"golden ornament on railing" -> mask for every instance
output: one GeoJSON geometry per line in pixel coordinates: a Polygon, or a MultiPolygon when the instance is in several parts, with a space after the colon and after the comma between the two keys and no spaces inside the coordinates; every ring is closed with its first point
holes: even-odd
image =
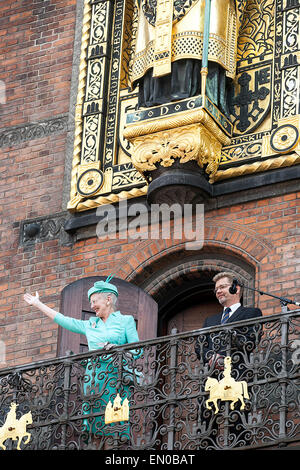
{"type": "Polygon", "coordinates": [[[235,381],[235,379],[231,377],[231,356],[226,356],[224,360],[224,373],[223,371],[224,378],[220,380],[220,382],[216,379],[208,377],[205,385],[205,391],[209,391],[210,395],[208,400],[206,400],[206,406],[209,410],[213,408],[208,403],[213,403],[215,407],[215,415],[219,410],[217,403],[219,399],[222,401],[231,401],[230,409],[231,407],[232,411],[236,402],[240,399],[241,405],[240,409],[243,410],[245,406],[244,398],[249,399],[247,382],[243,381],[235,381]]]}
{"type": "Polygon", "coordinates": [[[12,402],[10,406],[10,410],[7,415],[6,420],[2,427],[0,429],[0,448],[6,450],[4,443],[7,439],[11,439],[14,441],[18,440],[17,450],[21,450],[20,444],[25,436],[26,438],[25,444],[27,444],[31,438],[31,434],[26,431],[27,425],[32,423],[32,416],[31,412],[26,413],[19,419],[17,419],[16,414],[16,410],[18,406],[16,403],[12,402]]]}
{"type": "Polygon", "coordinates": [[[129,406],[128,399],[126,398],[124,399],[122,405],[121,403],[121,399],[119,394],[117,394],[113,402],[109,401],[106,407],[105,414],[105,424],[108,424],[121,421],[128,421],[129,419],[129,406]]]}

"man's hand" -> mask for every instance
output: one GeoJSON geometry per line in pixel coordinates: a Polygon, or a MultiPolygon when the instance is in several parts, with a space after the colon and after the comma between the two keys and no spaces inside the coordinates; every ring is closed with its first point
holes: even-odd
{"type": "Polygon", "coordinates": [[[35,296],[34,296],[28,293],[27,292],[24,296],[25,303],[26,302],[30,305],[34,306],[38,306],[37,305],[39,301],[39,295],[37,291],[35,296]]]}

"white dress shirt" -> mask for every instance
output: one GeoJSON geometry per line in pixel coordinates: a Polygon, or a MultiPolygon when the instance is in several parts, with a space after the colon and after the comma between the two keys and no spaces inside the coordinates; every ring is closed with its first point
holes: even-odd
{"type": "MultiPolygon", "coordinates": [[[[230,308],[231,310],[229,314],[229,319],[233,313],[241,306],[241,303],[237,303],[230,306],[230,308]]],[[[223,310],[223,316],[225,312],[225,308],[227,308],[226,306],[223,310]]]]}

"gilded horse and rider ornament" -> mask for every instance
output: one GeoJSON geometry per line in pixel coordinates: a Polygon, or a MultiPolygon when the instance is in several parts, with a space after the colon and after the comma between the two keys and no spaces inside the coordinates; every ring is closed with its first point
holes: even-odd
{"type": "Polygon", "coordinates": [[[219,412],[218,400],[231,402],[230,407],[232,411],[235,407],[235,404],[240,400],[240,409],[244,411],[245,405],[244,398],[249,399],[248,386],[246,381],[236,381],[231,375],[231,357],[227,355],[224,359],[224,370],[223,372],[224,378],[219,381],[214,378],[208,377],[205,386],[205,391],[209,392],[209,397],[206,401],[206,406],[208,409],[212,409],[210,403],[213,403],[215,408],[215,414],[219,412]]]}
{"type": "Polygon", "coordinates": [[[6,440],[10,439],[14,441],[18,440],[17,446],[17,450],[21,450],[20,446],[24,437],[27,439],[23,442],[27,445],[31,438],[31,434],[27,430],[27,425],[32,423],[32,415],[30,411],[28,413],[24,414],[17,420],[16,411],[19,404],[12,402],[8,413],[5,421],[3,425],[0,429],[0,448],[6,451],[6,447],[4,444],[6,440]]]}

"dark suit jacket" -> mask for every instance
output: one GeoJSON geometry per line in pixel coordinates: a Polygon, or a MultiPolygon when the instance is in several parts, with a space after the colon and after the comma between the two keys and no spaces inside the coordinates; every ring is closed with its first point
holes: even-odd
{"type": "MultiPolygon", "coordinates": [[[[246,307],[240,306],[230,317],[226,323],[226,324],[234,322],[253,318],[262,316],[262,313],[260,309],[256,308],[246,307]]],[[[206,319],[204,323],[203,328],[218,325],[220,326],[223,313],[223,312],[220,313],[215,315],[207,318],[206,319]]]]}
{"type": "MultiPolygon", "coordinates": [[[[226,325],[238,321],[259,317],[263,316],[261,310],[257,308],[246,307],[240,306],[230,317],[226,323],[226,325]]],[[[241,348],[243,344],[247,343],[247,353],[251,352],[255,345],[253,343],[253,348],[251,348],[251,338],[253,341],[253,329],[250,325],[249,327],[244,329],[242,328],[236,329],[236,336],[233,341],[235,350],[241,348]]],[[[203,350],[204,359],[207,359],[206,354],[208,351],[212,351],[217,352],[224,355],[225,351],[221,349],[217,351],[214,347],[211,335],[208,334],[206,340],[203,350]]],[[[206,318],[204,323],[203,328],[221,325],[221,320],[223,313],[222,312],[211,317],[206,318]]],[[[195,351],[199,359],[201,355],[201,348],[198,340],[195,345],[195,351]]]]}

